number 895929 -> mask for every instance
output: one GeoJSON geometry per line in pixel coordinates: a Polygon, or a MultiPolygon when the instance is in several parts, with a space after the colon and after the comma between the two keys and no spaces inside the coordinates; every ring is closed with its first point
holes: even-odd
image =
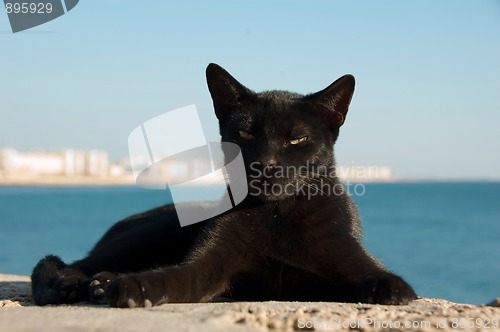
{"type": "Polygon", "coordinates": [[[7,14],[15,13],[16,14],[20,14],[18,13],[25,14],[29,13],[32,14],[49,14],[53,11],[53,7],[51,3],[49,3],[25,2],[27,3],[6,3],[5,6],[7,14]]]}

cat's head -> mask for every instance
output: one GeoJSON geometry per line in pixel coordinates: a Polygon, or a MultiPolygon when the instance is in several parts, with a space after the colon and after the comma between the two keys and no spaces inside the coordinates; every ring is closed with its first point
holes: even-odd
{"type": "Polygon", "coordinates": [[[216,115],[219,121],[220,133],[223,142],[233,142],[240,146],[245,164],[250,194],[266,201],[280,200],[295,195],[304,194],[304,189],[319,184],[319,181],[329,181],[328,177],[334,177],[334,164],[333,147],[338,135],[340,127],[345,121],[355,84],[354,77],[350,75],[343,76],[323,90],[313,94],[305,95],[283,91],[269,91],[257,93],[245,87],[221,67],[215,64],[210,64],[206,71],[208,87],[212,97],[216,115]]]}

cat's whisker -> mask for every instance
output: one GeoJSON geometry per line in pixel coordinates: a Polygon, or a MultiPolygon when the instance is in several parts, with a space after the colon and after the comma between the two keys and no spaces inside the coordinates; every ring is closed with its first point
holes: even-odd
{"type": "MultiPolygon", "coordinates": [[[[316,186],[313,187],[313,184],[308,182],[301,179],[300,181],[299,179],[299,184],[301,184],[305,187],[309,189],[313,189],[318,190],[317,193],[331,201],[340,212],[342,212],[342,208],[339,204],[335,198],[335,194],[330,193],[326,193],[321,189],[316,186]]],[[[313,182],[317,182],[321,181],[320,179],[312,178],[308,178],[308,180],[313,180],[313,182]]],[[[331,183],[334,183],[333,179],[327,178],[331,183]]]]}

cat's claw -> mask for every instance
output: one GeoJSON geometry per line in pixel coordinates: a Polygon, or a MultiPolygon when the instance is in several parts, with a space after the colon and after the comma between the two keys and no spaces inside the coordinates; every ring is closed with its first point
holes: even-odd
{"type": "Polygon", "coordinates": [[[102,288],[98,288],[94,290],[93,294],[95,297],[99,297],[104,295],[105,294],[105,290],[102,288]]]}
{"type": "Polygon", "coordinates": [[[127,304],[129,308],[135,308],[137,305],[135,301],[134,300],[130,298],[130,299],[127,300],[127,304]]]}
{"type": "Polygon", "coordinates": [[[376,275],[371,275],[364,278],[357,287],[358,298],[360,302],[366,303],[390,305],[404,305],[417,298],[416,294],[410,285],[409,285],[399,276],[389,273],[383,273],[376,275]]]}

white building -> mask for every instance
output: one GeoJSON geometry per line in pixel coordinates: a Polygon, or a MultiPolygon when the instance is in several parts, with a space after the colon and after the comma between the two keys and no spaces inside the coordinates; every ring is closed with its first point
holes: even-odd
{"type": "Polygon", "coordinates": [[[342,180],[347,181],[362,182],[367,181],[390,181],[394,179],[394,177],[390,168],[385,166],[371,166],[352,165],[348,166],[336,166],[336,172],[337,176],[342,180]]]}
{"type": "Polygon", "coordinates": [[[76,176],[105,176],[109,174],[109,164],[107,152],[97,150],[85,151],[74,150],[54,151],[36,151],[20,152],[12,148],[0,149],[0,172],[9,175],[24,175],[28,176],[47,175],[76,176]]]}

